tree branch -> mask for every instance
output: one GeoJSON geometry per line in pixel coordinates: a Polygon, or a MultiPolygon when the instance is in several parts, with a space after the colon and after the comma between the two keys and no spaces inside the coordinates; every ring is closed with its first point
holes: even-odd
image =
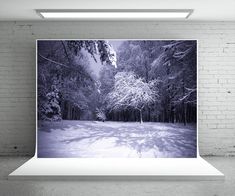
{"type": "Polygon", "coordinates": [[[67,51],[66,47],[64,43],[64,41],[61,41],[65,54],[69,63],[70,64],[71,64],[71,60],[67,51]]]}
{"type": "Polygon", "coordinates": [[[57,62],[46,57],[45,57],[39,53],[38,54],[39,56],[44,59],[50,62],[64,67],[68,69],[71,69],[78,72],[79,73],[85,76],[92,81],[93,81],[92,77],[90,77],[87,73],[83,73],[78,69],[71,67],[61,63],[57,62]]]}
{"type": "Polygon", "coordinates": [[[68,66],[63,64],[50,59],[46,57],[45,57],[39,53],[38,54],[39,56],[45,60],[49,61],[50,62],[64,67],[69,68],[68,66]]]}

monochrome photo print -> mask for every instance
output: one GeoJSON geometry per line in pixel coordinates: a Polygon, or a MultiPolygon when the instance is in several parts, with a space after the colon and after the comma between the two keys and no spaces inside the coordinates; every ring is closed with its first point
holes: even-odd
{"type": "Polygon", "coordinates": [[[197,40],[191,40],[37,40],[37,156],[43,158],[145,158],[197,158],[197,40]]]}

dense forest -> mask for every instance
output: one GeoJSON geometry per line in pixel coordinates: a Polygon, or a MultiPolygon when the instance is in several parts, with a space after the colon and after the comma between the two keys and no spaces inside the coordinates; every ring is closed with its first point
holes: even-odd
{"type": "Polygon", "coordinates": [[[42,40],[37,43],[38,75],[38,119],[46,121],[75,120],[94,120],[107,121],[144,122],[195,123],[197,114],[197,45],[195,40],[130,40],[47,40],[42,40]]]}

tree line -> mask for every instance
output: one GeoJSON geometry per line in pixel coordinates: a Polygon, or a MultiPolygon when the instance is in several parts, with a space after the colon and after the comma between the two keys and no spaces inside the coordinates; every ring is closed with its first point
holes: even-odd
{"type": "Polygon", "coordinates": [[[171,40],[155,41],[151,40],[143,41],[123,41],[116,51],[108,41],[102,40],[90,40],[72,41],[39,41],[38,46],[38,114],[40,120],[59,120],[63,119],[74,120],[91,120],[134,121],[141,121],[183,123],[187,123],[196,122],[197,88],[197,74],[196,41],[190,40],[171,40]],[[90,64],[89,57],[95,61],[99,61],[102,65],[98,77],[93,73],[90,64]]]}

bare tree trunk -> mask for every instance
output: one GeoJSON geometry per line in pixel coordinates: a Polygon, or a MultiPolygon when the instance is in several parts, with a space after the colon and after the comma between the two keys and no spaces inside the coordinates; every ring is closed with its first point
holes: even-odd
{"type": "Polygon", "coordinates": [[[184,125],[188,124],[187,123],[187,106],[184,102],[184,125]]]}
{"type": "MultiPolygon", "coordinates": [[[[184,125],[186,125],[187,118],[186,113],[186,106],[187,106],[185,102],[185,100],[183,100],[183,108],[184,112],[183,110],[184,114],[184,117],[183,115],[184,121],[184,125]]],[[[185,96],[185,72],[183,72],[183,96],[185,96]]]]}
{"type": "Polygon", "coordinates": [[[140,114],[140,123],[142,124],[143,123],[142,116],[142,110],[139,110],[140,114]]]}

